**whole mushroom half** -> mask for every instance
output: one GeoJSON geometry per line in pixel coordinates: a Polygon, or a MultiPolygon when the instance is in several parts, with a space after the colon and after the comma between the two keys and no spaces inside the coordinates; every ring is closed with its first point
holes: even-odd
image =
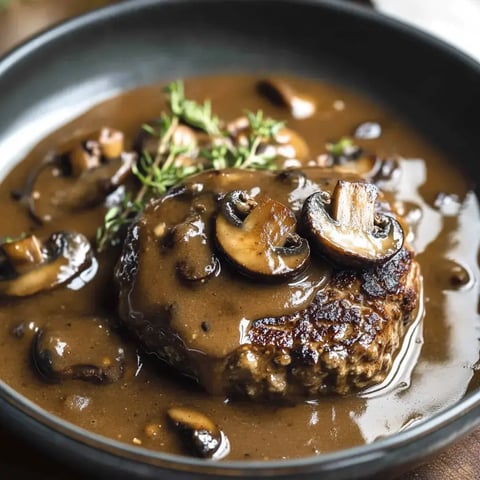
{"type": "Polygon", "coordinates": [[[317,192],[308,197],[303,206],[302,217],[309,234],[311,243],[337,263],[352,267],[363,267],[385,262],[394,255],[402,248],[404,240],[404,234],[400,223],[392,216],[375,213],[375,204],[378,193],[377,187],[368,183],[339,181],[334,190],[331,197],[325,192],[317,192]]]}
{"type": "Polygon", "coordinates": [[[217,244],[229,262],[240,272],[250,277],[268,281],[277,281],[296,276],[304,270],[308,264],[310,256],[310,249],[307,241],[299,236],[295,231],[296,225],[296,217],[292,210],[279,202],[267,197],[254,198],[247,191],[235,190],[228,193],[222,200],[221,207],[216,219],[215,227],[217,244]]]}
{"type": "Polygon", "coordinates": [[[41,291],[51,289],[66,282],[88,268],[92,263],[93,255],[90,243],[84,236],[78,233],[64,232],[58,232],[51,235],[49,239],[43,243],[34,235],[30,235],[14,240],[7,241],[0,245],[0,296],[27,296],[35,294],[41,291]]]}

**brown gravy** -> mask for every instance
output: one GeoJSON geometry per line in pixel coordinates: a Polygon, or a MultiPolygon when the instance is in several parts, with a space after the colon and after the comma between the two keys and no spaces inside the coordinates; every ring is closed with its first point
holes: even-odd
{"type": "MultiPolygon", "coordinates": [[[[118,251],[112,251],[98,257],[99,267],[94,279],[78,290],[63,288],[21,300],[0,300],[0,377],[19,392],[45,409],[81,427],[117,440],[151,449],[185,454],[177,437],[167,424],[165,412],[170,405],[179,403],[195,407],[213,418],[229,437],[231,449],[228,459],[265,459],[301,457],[356,446],[398,432],[456,402],[473,386],[479,383],[479,272],[477,255],[480,230],[478,202],[467,181],[454,166],[457,159],[448,159],[385,110],[363,98],[337,87],[302,79],[287,79],[291,85],[317,99],[317,111],[311,118],[302,120],[291,119],[283,108],[273,106],[256,94],[254,86],[256,79],[250,76],[216,76],[188,80],[185,85],[189,96],[199,101],[209,96],[218,115],[228,120],[234,118],[245,109],[262,109],[272,117],[288,119],[288,125],[307,140],[312,157],[325,152],[325,143],[351,134],[359,123],[374,120],[382,126],[382,134],[379,139],[358,141],[360,146],[381,156],[402,155],[403,178],[395,200],[410,202],[422,207],[422,218],[418,225],[414,244],[424,279],[425,317],[423,323],[409,333],[404,350],[409,352],[407,361],[400,362],[391,381],[362,395],[323,398],[289,406],[244,402],[209,396],[200,389],[177,376],[149,358],[137,357],[134,345],[123,339],[127,357],[127,371],[121,382],[99,386],[76,380],[55,384],[46,384],[31,370],[29,352],[33,331],[17,339],[11,332],[22,322],[33,329],[58,314],[69,316],[98,315],[115,318],[116,298],[112,293],[112,270],[118,251]],[[441,210],[433,204],[440,192],[459,196],[461,208],[441,210]],[[469,273],[469,281],[460,288],[451,284],[450,277],[458,264],[469,273]]],[[[79,130],[89,131],[108,125],[125,131],[133,138],[140,124],[157,116],[165,105],[159,85],[130,92],[99,105],[43,140],[4,180],[0,188],[0,236],[15,236],[34,227],[23,206],[11,200],[10,192],[22,185],[29,170],[51,149],[68,140],[79,130]]],[[[57,230],[80,231],[92,239],[105,211],[99,207],[71,216],[66,216],[39,229],[37,234],[46,235],[57,230]]]]}

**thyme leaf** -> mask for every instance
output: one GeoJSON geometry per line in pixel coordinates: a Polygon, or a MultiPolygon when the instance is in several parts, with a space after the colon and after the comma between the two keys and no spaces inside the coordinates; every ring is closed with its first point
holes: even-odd
{"type": "Polygon", "coordinates": [[[275,169],[276,150],[267,147],[273,142],[284,123],[265,117],[262,111],[252,112],[247,111],[248,127],[246,131],[246,142],[237,142],[231,138],[226,130],[222,130],[222,121],[212,113],[211,102],[207,100],[202,104],[185,97],[183,82],[176,81],[169,84],[164,90],[166,96],[170,113],[163,113],[154,125],[146,124],[142,125],[142,130],[159,139],[157,150],[154,156],[145,150],[137,162],[132,168],[133,175],[139,180],[141,187],[134,197],[130,194],[106,212],[103,225],[97,230],[97,251],[103,251],[110,245],[119,245],[122,234],[135,217],[141,212],[152,197],[163,194],[170,188],[188,177],[205,169],[222,169],[232,167],[246,169],[275,169]],[[172,138],[177,127],[182,123],[207,133],[210,138],[208,145],[196,153],[193,147],[175,144],[172,138]],[[195,160],[186,165],[177,161],[183,156],[195,160]]]}
{"type": "Polygon", "coordinates": [[[169,84],[164,90],[167,95],[170,108],[173,114],[185,123],[189,125],[200,129],[213,136],[220,135],[220,119],[213,114],[210,100],[205,100],[203,104],[199,104],[193,100],[186,99],[184,93],[184,86],[182,81],[178,80],[169,84]]]}

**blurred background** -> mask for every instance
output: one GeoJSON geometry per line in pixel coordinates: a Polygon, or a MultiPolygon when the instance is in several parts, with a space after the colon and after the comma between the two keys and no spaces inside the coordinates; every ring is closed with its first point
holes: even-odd
{"type": "MultiPolygon", "coordinates": [[[[439,37],[480,62],[480,0],[337,0],[341,1],[354,1],[410,24],[439,37]]],[[[119,0],[0,0],[0,56],[29,37],[55,23],[89,10],[117,2],[119,0]]],[[[3,431],[0,425],[0,479],[30,478],[56,480],[67,478],[71,480],[85,480],[65,466],[44,458],[20,439],[15,439],[10,432],[3,431]]],[[[402,476],[400,480],[469,480],[480,479],[480,428],[461,442],[451,447],[427,464],[406,475],[402,476]]]]}
{"type": "MultiPolygon", "coordinates": [[[[355,0],[355,2],[371,6],[386,14],[416,26],[428,32],[438,36],[480,61],[480,0],[355,0]]],[[[0,53],[4,51],[25,38],[53,23],[88,10],[115,2],[119,0],[0,0],[0,53]]]]}

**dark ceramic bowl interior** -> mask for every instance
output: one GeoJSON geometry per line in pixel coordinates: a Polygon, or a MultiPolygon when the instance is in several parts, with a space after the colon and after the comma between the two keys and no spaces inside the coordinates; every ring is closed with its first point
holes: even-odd
{"type": "MultiPolygon", "coordinates": [[[[454,49],[422,33],[363,8],[335,1],[279,0],[232,1],[194,0],[136,0],[118,4],[67,22],[31,40],[0,61],[0,177],[13,167],[32,146],[52,130],[104,99],[131,88],[168,79],[215,72],[286,72],[335,82],[374,98],[404,117],[434,143],[463,161],[460,166],[478,185],[478,113],[480,109],[480,66],[454,49]]],[[[0,382],[0,418],[50,455],[63,458],[83,469],[102,475],[114,474],[116,478],[190,478],[195,475],[213,478],[234,477],[313,478],[355,478],[404,469],[437,451],[480,424],[480,389],[475,390],[455,405],[405,431],[365,446],[304,459],[282,461],[214,463],[150,451],[112,441],[82,430],[45,412],[0,382]]]]}

